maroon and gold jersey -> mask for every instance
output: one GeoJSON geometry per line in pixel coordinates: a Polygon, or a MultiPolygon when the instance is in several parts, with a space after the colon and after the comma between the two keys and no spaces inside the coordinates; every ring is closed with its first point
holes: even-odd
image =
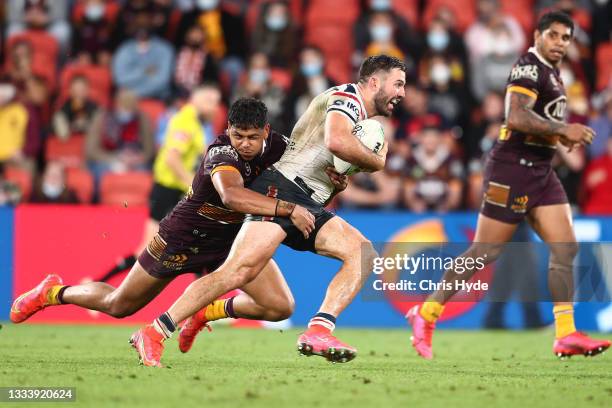
{"type": "MultiPolygon", "coordinates": [[[[509,112],[510,93],[515,92],[527,95],[537,99],[532,109],[538,115],[545,119],[560,122],[565,122],[566,98],[565,90],[558,69],[554,67],[539,54],[535,48],[530,48],[527,53],[520,57],[518,61],[513,67],[510,73],[506,90],[505,106],[506,120],[509,112]]],[[[499,139],[491,151],[491,158],[510,161],[518,161],[522,159],[536,163],[549,162],[554,155],[559,136],[540,136],[509,130],[506,126],[502,126],[499,139]]]]}
{"type": "Polygon", "coordinates": [[[218,136],[216,140],[208,147],[207,152],[195,176],[188,193],[160,223],[160,234],[167,242],[192,247],[201,247],[209,243],[217,246],[226,244],[231,245],[245,216],[225,207],[212,181],[212,176],[218,171],[235,171],[241,174],[245,186],[249,186],[256,177],[266,168],[279,160],[284,152],[289,139],[278,133],[272,131],[264,144],[262,154],[250,161],[245,161],[231,145],[229,136],[224,135],[218,136]]]}

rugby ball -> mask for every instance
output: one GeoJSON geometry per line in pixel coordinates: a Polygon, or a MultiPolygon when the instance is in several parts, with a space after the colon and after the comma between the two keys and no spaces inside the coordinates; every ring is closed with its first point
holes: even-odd
{"type": "MultiPolygon", "coordinates": [[[[358,122],[354,127],[351,133],[369,149],[375,153],[378,153],[382,148],[385,140],[384,137],[384,131],[381,123],[372,119],[365,119],[365,120],[358,122]]],[[[334,167],[338,173],[346,175],[351,175],[362,171],[359,167],[334,156],[333,159],[334,167]]]]}

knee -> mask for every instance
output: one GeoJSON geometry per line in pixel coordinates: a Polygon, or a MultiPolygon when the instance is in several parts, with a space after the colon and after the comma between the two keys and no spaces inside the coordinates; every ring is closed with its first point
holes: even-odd
{"type": "Polygon", "coordinates": [[[550,244],[550,263],[560,264],[564,265],[568,265],[572,264],[579,250],[579,244],[576,242],[571,242],[569,243],[556,243],[550,244]]]}
{"type": "Polygon", "coordinates": [[[295,309],[295,302],[293,297],[285,297],[285,298],[276,303],[273,307],[267,310],[267,315],[265,320],[272,321],[281,321],[289,318],[293,313],[295,309]]]}
{"type": "Polygon", "coordinates": [[[107,313],[113,317],[118,318],[124,318],[129,316],[135,313],[138,309],[134,307],[128,303],[117,298],[110,298],[108,302],[108,306],[107,313]]]}

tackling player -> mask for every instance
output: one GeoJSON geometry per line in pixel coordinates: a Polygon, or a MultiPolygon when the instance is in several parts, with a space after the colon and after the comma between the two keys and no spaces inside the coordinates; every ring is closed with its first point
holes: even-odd
{"type": "Polygon", "coordinates": [[[130,268],[136,263],[137,257],[159,231],[159,223],[176,205],[187,192],[190,186],[201,155],[205,150],[205,135],[202,120],[210,120],[216,115],[221,98],[220,89],[214,84],[203,84],[193,90],[187,103],[170,119],[163,143],[157,156],[153,168],[154,183],[149,200],[149,219],[145,225],[143,238],[136,252],[122,258],[102,277],[97,281],[106,282],[114,276],[130,268]]]}
{"type": "Polygon", "coordinates": [[[358,83],[334,87],[315,97],[294,127],[288,148],[278,163],[264,171],[251,187],[254,191],[284,200],[291,200],[307,208],[315,217],[315,229],[305,236],[283,218],[249,215],[236,238],[227,261],[212,274],[194,281],[172,307],[152,323],[164,337],[150,335],[152,326],[147,326],[134,334],[148,346],[137,349],[143,360],[157,360],[163,351],[163,342],[176,328],[176,323],[195,315],[190,321],[194,325],[204,325],[206,318],[194,323],[196,312],[222,294],[245,285],[257,278],[281,243],[297,250],[313,252],[340,260],[343,264],[331,282],[319,311],[310,321],[308,329],[298,338],[298,350],[305,355],[316,354],[335,362],[348,362],[356,356],[356,349],[340,341],[332,334],[337,316],[348,306],[369,275],[376,252],[370,242],[360,232],[340,218],[324,209],[325,204],[335,193],[334,185],[326,174],[326,169],[333,164],[334,155],[367,171],[377,171],[384,168],[387,149],[386,142],[379,154],[373,153],[350,133],[357,122],[376,115],[390,116],[393,109],[404,96],[406,66],[399,59],[383,55],[367,58],[361,66],[358,83]]]}
{"type": "MultiPolygon", "coordinates": [[[[506,90],[506,118],[497,143],[492,150],[485,168],[484,187],[484,200],[480,211],[473,245],[461,257],[480,257],[486,254],[487,263],[494,261],[500,253],[504,244],[510,240],[518,224],[526,218],[536,232],[550,247],[549,284],[553,302],[556,334],[552,352],[560,357],[575,355],[596,355],[611,346],[609,341],[592,339],[575,329],[573,314],[573,263],[578,247],[572,226],[571,212],[565,192],[551,165],[558,142],[570,149],[577,145],[590,145],[594,136],[593,130],[580,124],[565,124],[566,97],[558,66],[567,51],[573,37],[574,25],[570,17],[561,12],[550,12],[541,16],[534,34],[535,46],[520,58],[510,73],[506,90]]],[[[445,304],[457,291],[450,290],[434,292],[426,302],[411,309],[406,316],[413,329],[412,344],[421,357],[432,359],[432,337],[436,321],[442,313],[445,304]]],[[[464,281],[473,276],[474,270],[459,274],[449,269],[442,278],[447,282],[464,281]]]]}
{"type": "MultiPolygon", "coordinates": [[[[133,314],[151,301],[178,275],[193,272],[212,271],[224,261],[246,213],[286,219],[295,229],[306,236],[314,230],[314,218],[305,207],[279,199],[264,196],[246,188],[262,171],[281,157],[287,145],[287,138],[270,130],[267,120],[267,109],[263,103],[254,99],[240,99],[231,106],[229,113],[227,135],[222,135],[210,146],[187,195],[160,224],[160,229],[119,287],[115,288],[105,283],[95,282],[74,286],[65,286],[58,275],[50,275],[32,290],[19,296],[13,303],[10,314],[11,322],[20,323],[47,306],[72,304],[120,318],[133,314]]],[[[245,292],[233,298],[213,302],[205,315],[210,320],[226,317],[241,317],[262,320],[284,320],[293,312],[293,297],[275,262],[269,259],[258,278],[240,288],[245,292]]],[[[133,344],[138,348],[142,343],[135,337],[133,344]]],[[[145,360],[143,364],[152,365],[150,361],[145,360]]]]}

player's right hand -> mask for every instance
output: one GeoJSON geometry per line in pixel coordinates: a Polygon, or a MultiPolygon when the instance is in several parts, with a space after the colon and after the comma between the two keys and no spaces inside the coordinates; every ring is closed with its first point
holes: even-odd
{"type": "Polygon", "coordinates": [[[315,226],[315,217],[305,208],[301,206],[296,205],[293,211],[290,216],[290,219],[295,226],[300,230],[307,240],[310,234],[314,230],[315,226]]]}
{"type": "Polygon", "coordinates": [[[576,123],[565,125],[562,132],[562,136],[570,142],[577,143],[583,145],[590,145],[595,137],[595,132],[592,128],[576,123]]]}

